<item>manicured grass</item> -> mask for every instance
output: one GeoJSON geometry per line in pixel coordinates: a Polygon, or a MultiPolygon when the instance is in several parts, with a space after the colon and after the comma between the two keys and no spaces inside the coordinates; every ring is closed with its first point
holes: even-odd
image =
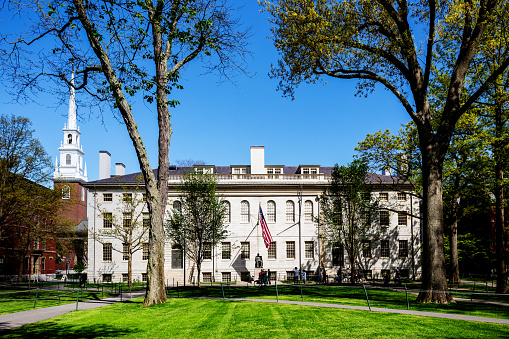
{"type": "MultiPolygon", "coordinates": [[[[361,306],[368,306],[363,286],[342,286],[310,285],[284,285],[278,286],[279,300],[301,301],[327,303],[361,306]]],[[[474,303],[469,301],[459,301],[447,304],[424,304],[416,302],[416,294],[408,294],[410,310],[450,313],[506,319],[509,318],[509,306],[504,306],[474,303]]],[[[276,290],[274,285],[261,287],[257,286],[247,287],[229,287],[225,284],[223,288],[215,286],[207,286],[199,289],[190,287],[169,290],[169,295],[177,296],[188,296],[223,297],[223,290],[225,298],[249,298],[276,299],[276,290]]],[[[372,288],[366,287],[371,307],[376,307],[398,309],[407,309],[406,293],[386,289],[372,288]]]]}
{"type": "Polygon", "coordinates": [[[500,338],[509,336],[509,326],[454,320],[372,312],[277,304],[177,298],[172,298],[165,304],[143,307],[141,303],[141,299],[85,311],[75,311],[56,318],[0,333],[6,338],[109,338],[113,337],[132,338],[267,338],[339,338],[344,337],[371,338],[500,338]]]}
{"type": "MultiPolygon", "coordinates": [[[[76,303],[78,295],[77,290],[68,289],[63,290],[38,290],[24,291],[2,291],[0,294],[0,314],[6,314],[34,309],[34,303],[37,308],[42,308],[56,306],[63,304],[76,303]],[[37,301],[35,301],[36,295],[37,297],[37,301]]],[[[110,296],[109,292],[88,291],[84,290],[79,292],[79,302],[90,300],[95,300],[110,296]]]]}

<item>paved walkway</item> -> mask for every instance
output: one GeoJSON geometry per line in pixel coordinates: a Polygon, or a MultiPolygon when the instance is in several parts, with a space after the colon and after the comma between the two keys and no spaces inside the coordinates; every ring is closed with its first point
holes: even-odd
{"type": "MultiPolygon", "coordinates": [[[[0,315],[0,330],[10,329],[48,319],[76,310],[76,303],[37,309],[3,315],[0,315]]],[[[488,318],[475,316],[456,314],[433,312],[414,311],[410,310],[392,309],[372,307],[370,311],[403,314],[431,317],[461,320],[509,325],[509,319],[488,318]]],[[[369,311],[369,307],[346,305],[283,300],[279,300],[279,304],[290,304],[319,307],[349,309],[369,311]]],[[[82,302],[78,303],[78,309],[83,310],[96,308],[116,303],[121,301],[119,296],[115,296],[98,300],[82,302]]],[[[228,301],[263,302],[270,303],[277,303],[277,300],[263,299],[227,298],[228,301]]],[[[131,294],[133,298],[145,296],[145,292],[136,292],[131,294]]],[[[222,298],[206,297],[202,297],[202,299],[211,299],[222,300],[222,298]]],[[[123,300],[127,300],[124,295],[123,300]]]]}

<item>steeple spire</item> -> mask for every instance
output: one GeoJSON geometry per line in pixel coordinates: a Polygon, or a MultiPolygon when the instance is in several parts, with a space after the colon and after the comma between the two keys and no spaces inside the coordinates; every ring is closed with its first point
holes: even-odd
{"type": "Polygon", "coordinates": [[[72,85],[70,88],[70,97],[69,101],[68,118],[67,128],[70,129],[75,129],[77,128],[76,117],[76,105],[75,100],[74,79],[74,70],[72,73],[71,83],[72,85]]]}
{"type": "Polygon", "coordinates": [[[88,181],[86,170],[83,169],[84,152],[80,142],[81,133],[77,125],[76,114],[75,92],[74,87],[74,71],[71,78],[70,99],[69,98],[68,120],[63,129],[63,141],[58,149],[60,154],[55,165],[54,177],[53,181],[71,181],[84,182],[88,181]]]}

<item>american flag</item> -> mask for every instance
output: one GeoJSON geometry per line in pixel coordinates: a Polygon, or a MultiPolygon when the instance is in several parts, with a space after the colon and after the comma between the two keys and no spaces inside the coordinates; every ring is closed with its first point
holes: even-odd
{"type": "Polygon", "coordinates": [[[265,245],[267,249],[270,249],[270,245],[273,240],[262,211],[261,207],[260,205],[259,214],[259,224],[261,225],[262,233],[265,245]]]}

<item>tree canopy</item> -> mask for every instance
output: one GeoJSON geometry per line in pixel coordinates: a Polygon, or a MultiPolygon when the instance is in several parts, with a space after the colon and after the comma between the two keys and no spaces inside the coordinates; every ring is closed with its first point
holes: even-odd
{"type": "Polygon", "coordinates": [[[500,27],[505,26],[508,1],[482,0],[475,2],[441,1],[416,2],[377,0],[348,0],[344,1],[328,0],[279,0],[273,4],[267,1],[263,4],[271,15],[270,20],[274,25],[272,38],[282,57],[270,73],[281,80],[279,87],[286,95],[294,95],[296,87],[302,82],[314,83],[328,77],[340,79],[356,79],[359,93],[367,94],[380,85],[395,96],[414,122],[418,132],[422,164],[424,238],[423,245],[423,281],[418,300],[425,302],[447,302],[453,300],[447,288],[443,239],[442,171],[444,161],[455,126],[459,119],[486,91],[489,86],[509,66],[509,53],[505,45],[500,52],[501,60],[474,83],[468,79],[479,72],[480,47],[500,37],[493,34],[500,27]],[[444,84],[443,100],[439,103],[430,100],[430,85],[436,74],[441,74],[444,84]]]}

